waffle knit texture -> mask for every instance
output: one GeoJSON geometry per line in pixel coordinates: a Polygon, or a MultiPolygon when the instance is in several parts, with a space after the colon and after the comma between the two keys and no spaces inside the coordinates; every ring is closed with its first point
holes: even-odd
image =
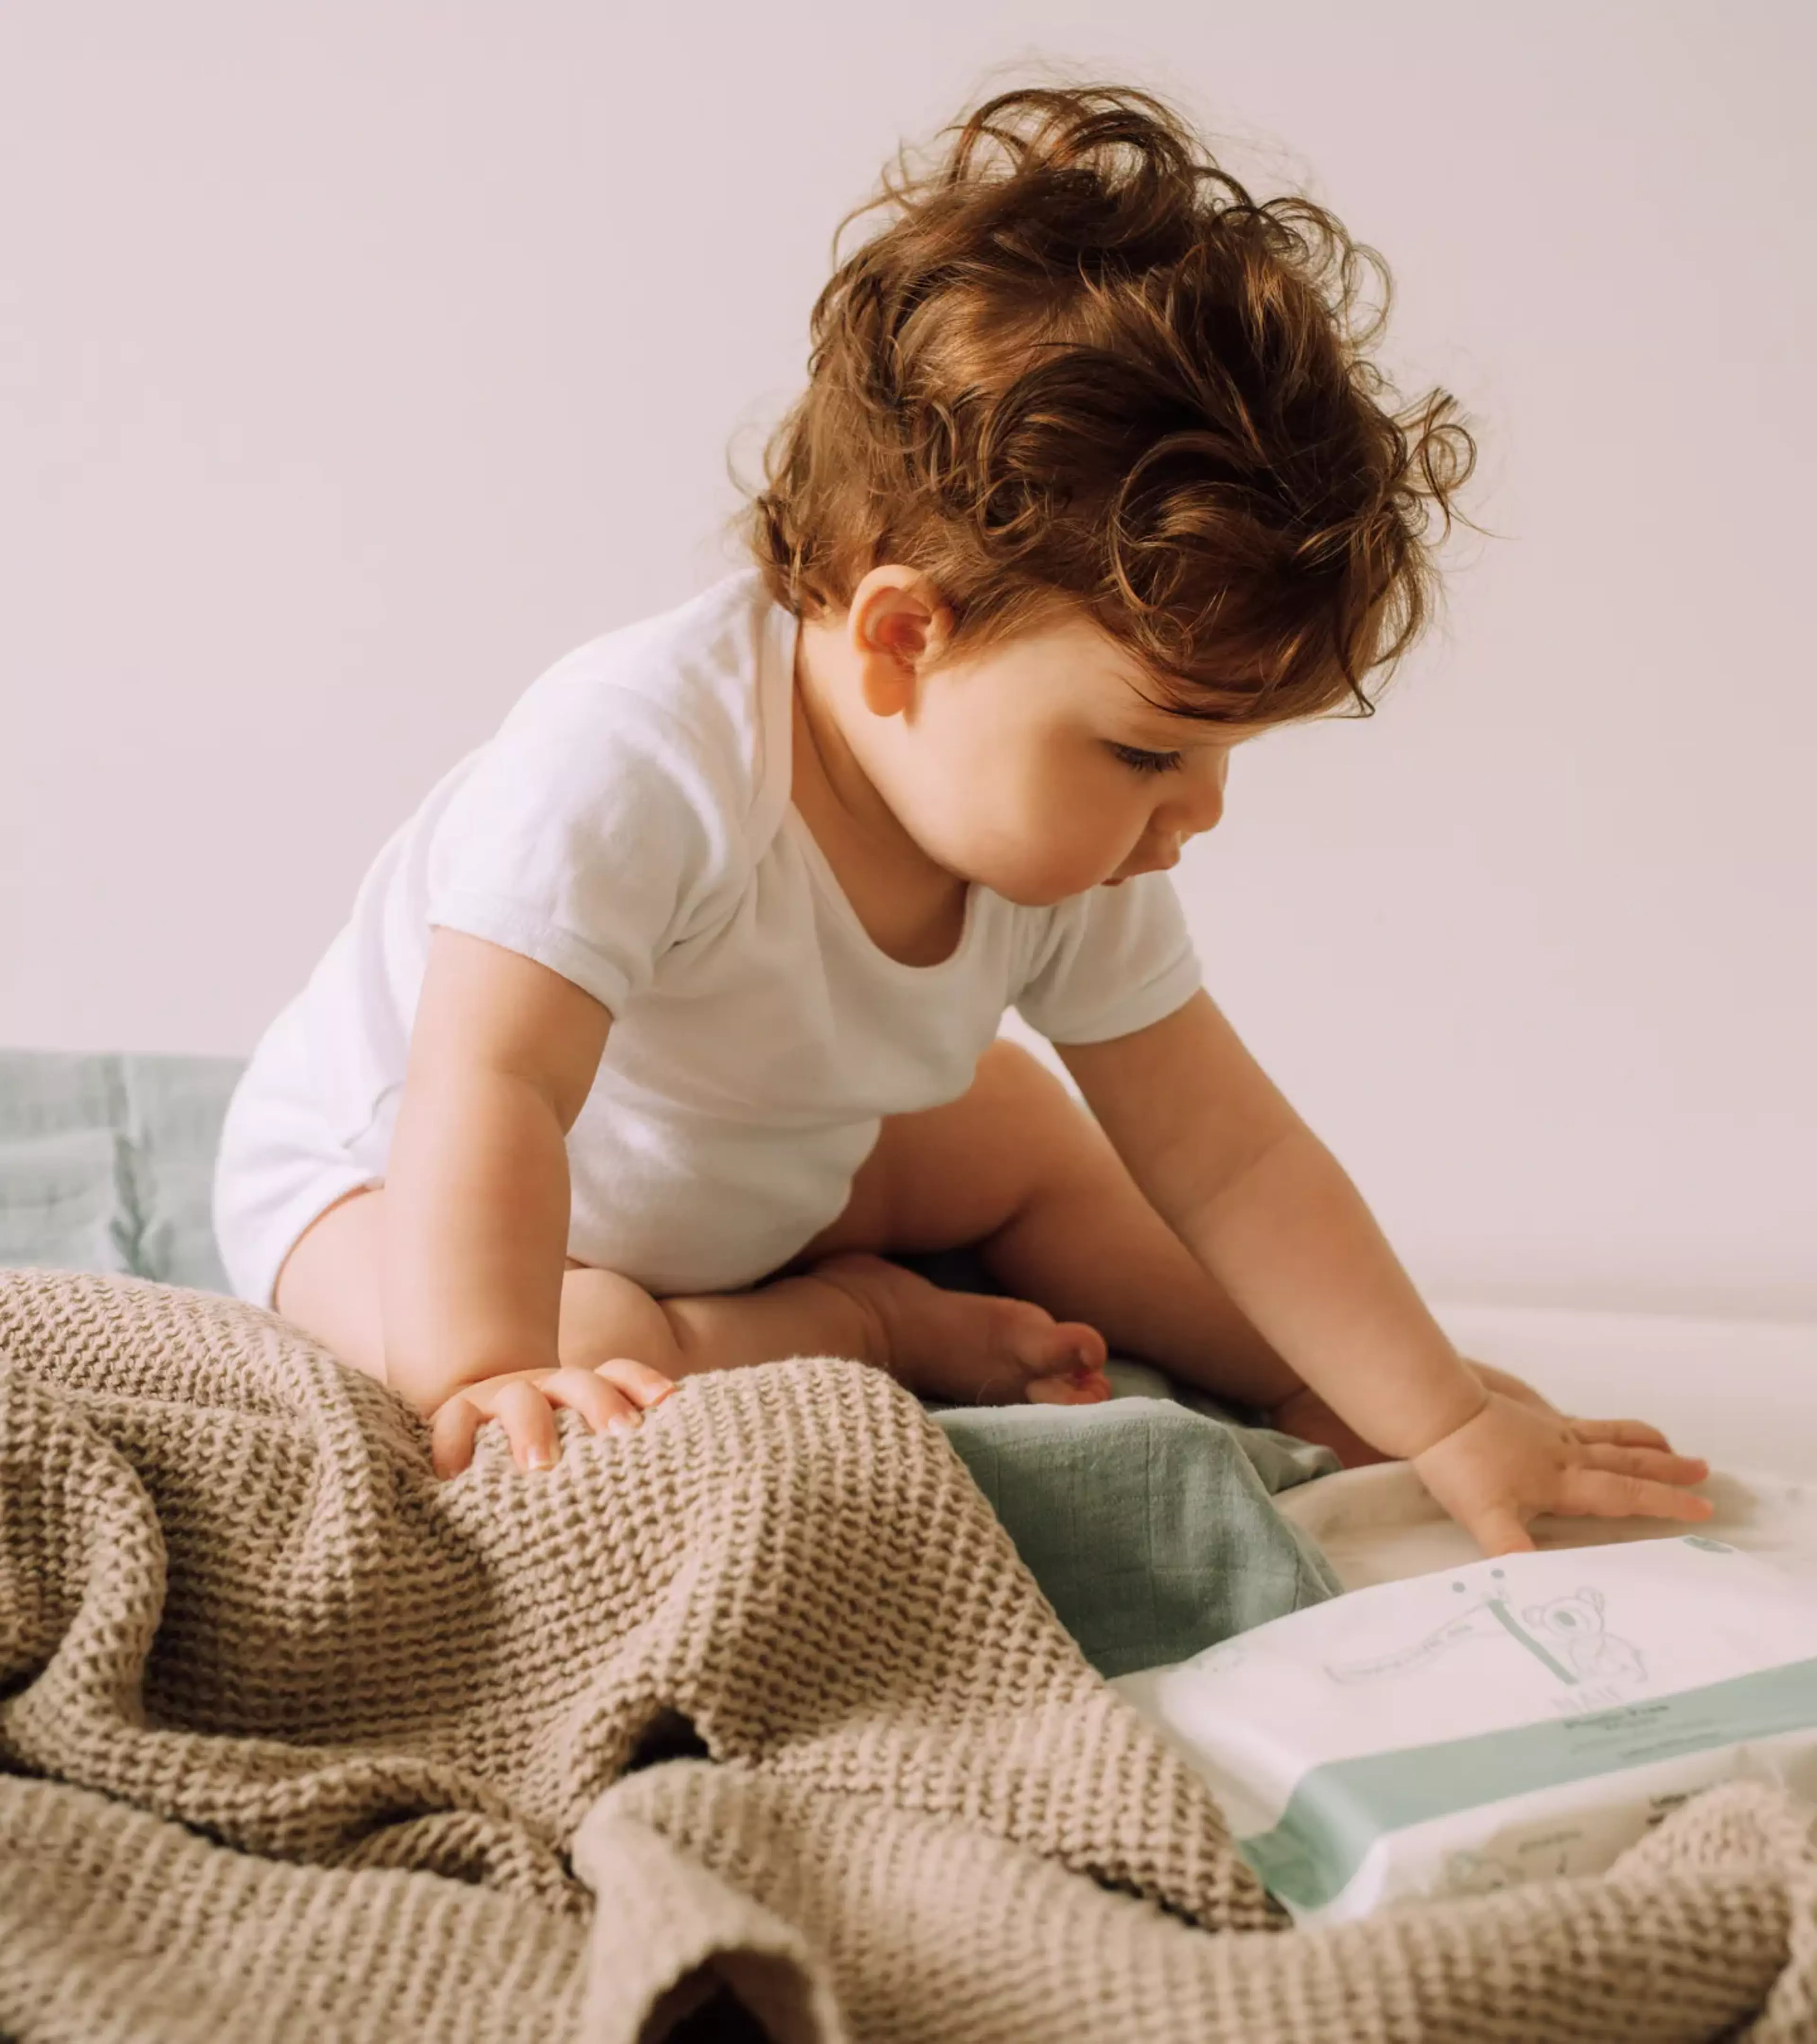
{"type": "Polygon", "coordinates": [[[732,2035],[801,2044],[1067,2044],[1087,2039],[1352,2044],[1381,2040],[1807,2039],[1817,2034],[1817,1850],[1808,1808],[1757,1785],[1699,1796],[1600,1879],[1555,1881],[1317,1932],[1289,1931],[1237,1857],[1209,1791],[1084,1662],[937,1427],[879,1371],[815,1358],[689,1379],[631,1435],[594,1436],[568,1413],[554,1471],[518,1472],[497,1427],[482,1428],[470,1470],[438,1483],[418,1416],[276,1318],[247,1304],[129,1278],[0,1272],[0,2033],[39,2040],[584,2039],[617,2044],[732,2035]]]}

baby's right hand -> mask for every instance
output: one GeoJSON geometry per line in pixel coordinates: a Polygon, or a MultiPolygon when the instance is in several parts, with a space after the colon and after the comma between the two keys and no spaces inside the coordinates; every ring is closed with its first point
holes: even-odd
{"type": "Polygon", "coordinates": [[[517,1466],[524,1470],[551,1467],[559,1452],[552,1407],[561,1404],[581,1412],[595,1431],[626,1431],[641,1423],[641,1412],[674,1393],[674,1382],[652,1367],[628,1358],[613,1358],[590,1369],[575,1366],[505,1372],[460,1386],[431,1412],[432,1458],[438,1477],[450,1478],[469,1466],[477,1429],[491,1418],[502,1422],[517,1466]]]}

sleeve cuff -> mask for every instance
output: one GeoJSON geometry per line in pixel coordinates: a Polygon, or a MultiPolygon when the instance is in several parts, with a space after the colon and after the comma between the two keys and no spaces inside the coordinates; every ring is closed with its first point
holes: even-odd
{"type": "Polygon", "coordinates": [[[1054,1044],[1082,1044],[1107,1041],[1135,1032],[1166,1018],[1185,1005],[1202,986],[1203,973],[1197,956],[1189,949],[1167,970],[1112,1007],[1091,1016],[1049,1028],[1019,1005],[1017,1012],[1054,1044]]]}
{"type": "Polygon", "coordinates": [[[467,892],[438,896],[429,911],[428,924],[481,938],[528,958],[552,970],[598,1001],[614,1018],[622,1013],[636,989],[629,971],[571,932],[534,916],[520,905],[501,899],[467,892]]]}

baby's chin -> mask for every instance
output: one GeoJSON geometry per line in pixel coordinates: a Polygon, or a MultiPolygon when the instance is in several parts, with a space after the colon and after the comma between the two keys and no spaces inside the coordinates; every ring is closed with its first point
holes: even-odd
{"type": "Polygon", "coordinates": [[[1102,870],[1067,869],[1067,863],[1057,862],[1033,867],[1013,859],[999,861],[985,856],[966,861],[963,867],[948,863],[946,870],[972,884],[981,886],[1016,905],[1031,909],[1051,908],[1086,893],[1110,879],[1102,870]]]}
{"type": "Polygon", "coordinates": [[[980,861],[978,869],[967,877],[1016,905],[1031,909],[1049,908],[1089,891],[1101,882],[1101,874],[1050,870],[1032,872],[1026,869],[992,870],[993,863],[980,861]]]}

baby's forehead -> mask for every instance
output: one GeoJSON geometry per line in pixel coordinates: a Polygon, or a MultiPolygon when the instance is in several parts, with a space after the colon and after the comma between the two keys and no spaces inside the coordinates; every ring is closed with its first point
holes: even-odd
{"type": "MultiPolygon", "coordinates": [[[[1215,693],[1204,683],[1157,672],[1139,659],[1132,651],[1101,634],[1102,658],[1096,663],[1104,690],[1126,705],[1131,714],[1179,739],[1227,745],[1242,742],[1269,728],[1265,721],[1244,722],[1240,717],[1220,715],[1215,693]]],[[[1227,699],[1252,699],[1255,692],[1231,677],[1227,699]]]]}
{"type": "Polygon", "coordinates": [[[1118,672],[1105,684],[1105,694],[1118,709],[1124,720],[1159,746],[1185,750],[1204,747],[1227,748],[1261,735],[1268,725],[1220,719],[1214,716],[1196,716],[1169,705],[1186,693],[1177,686],[1171,690],[1157,684],[1152,678],[1118,672]]]}
{"type": "Polygon", "coordinates": [[[1075,613],[1048,621],[1044,635],[1047,652],[1063,652],[1066,667],[1095,710],[1108,711],[1138,743],[1146,740],[1158,749],[1228,748],[1274,728],[1265,720],[1247,723],[1216,717],[1209,692],[1175,678],[1158,674],[1145,666],[1135,653],[1093,620],[1075,613]],[[1207,715],[1193,715],[1190,707],[1196,694],[1204,703],[1207,715]]]}

